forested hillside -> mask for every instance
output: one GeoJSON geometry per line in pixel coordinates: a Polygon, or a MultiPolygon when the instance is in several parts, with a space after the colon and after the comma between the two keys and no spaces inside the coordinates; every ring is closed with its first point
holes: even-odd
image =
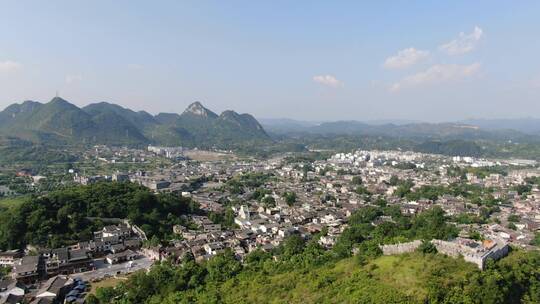
{"type": "Polygon", "coordinates": [[[33,143],[57,145],[56,144],[70,145],[77,144],[141,145],[150,144],[207,148],[212,147],[229,148],[235,145],[248,142],[252,143],[256,142],[260,143],[269,142],[270,138],[255,118],[249,114],[241,114],[228,110],[218,115],[207,109],[199,102],[192,103],[181,115],[168,113],[162,113],[155,116],[143,111],[136,112],[118,105],[104,102],[96,103],[80,108],[59,97],[55,97],[49,103],[42,103],[31,101],[11,105],[0,112],[0,134],[26,140],[33,143]]]}
{"type": "Polygon", "coordinates": [[[146,233],[149,238],[155,236],[160,239],[165,239],[167,235],[172,234],[172,226],[176,224],[185,224],[181,216],[198,211],[197,204],[190,199],[168,194],[155,195],[146,188],[132,183],[98,183],[87,186],[77,186],[51,192],[43,196],[37,196],[28,198],[18,206],[0,211],[0,250],[21,248],[27,244],[45,246],[52,248],[91,238],[94,231],[104,225],[101,221],[88,221],[87,217],[117,218],[128,219],[133,223],[140,226],[146,233]]]}

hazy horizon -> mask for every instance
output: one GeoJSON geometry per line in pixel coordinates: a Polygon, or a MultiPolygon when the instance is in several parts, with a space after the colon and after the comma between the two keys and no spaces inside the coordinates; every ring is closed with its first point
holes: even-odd
{"type": "Polygon", "coordinates": [[[231,109],[241,113],[249,113],[258,118],[286,118],[304,121],[355,120],[359,121],[404,120],[432,122],[446,122],[470,119],[509,119],[539,117],[540,109],[540,62],[534,59],[540,51],[538,10],[540,3],[532,1],[497,4],[488,1],[443,3],[417,2],[380,3],[283,1],[269,3],[204,1],[180,3],[173,1],[148,2],[138,1],[95,1],[86,3],[67,1],[5,1],[0,13],[3,25],[0,29],[0,108],[27,100],[48,102],[58,90],[61,97],[79,106],[105,101],[138,111],[180,113],[192,102],[199,101],[215,112],[231,109]]]}

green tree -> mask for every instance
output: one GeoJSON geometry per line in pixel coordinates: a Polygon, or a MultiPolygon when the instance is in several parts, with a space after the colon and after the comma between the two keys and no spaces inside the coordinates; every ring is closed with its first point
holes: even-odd
{"type": "Polygon", "coordinates": [[[283,196],[285,199],[286,203],[290,206],[291,206],[296,202],[297,198],[297,197],[296,193],[291,191],[292,192],[285,192],[283,196]]]}
{"type": "Polygon", "coordinates": [[[282,254],[287,258],[302,253],[305,246],[305,241],[300,235],[296,234],[291,234],[293,235],[288,236],[283,242],[281,250],[282,250],[282,254]]]}
{"type": "Polygon", "coordinates": [[[438,252],[436,246],[429,241],[424,240],[421,245],[416,250],[424,254],[434,254],[438,252]]]}
{"type": "Polygon", "coordinates": [[[361,176],[354,176],[352,179],[352,184],[355,185],[361,185],[363,182],[361,176]]]}
{"type": "Polygon", "coordinates": [[[207,279],[212,282],[223,282],[228,279],[233,277],[237,274],[242,270],[242,266],[239,261],[236,260],[234,255],[230,249],[226,249],[224,252],[217,255],[210,259],[206,264],[206,268],[208,272],[207,279]]]}
{"type": "Polygon", "coordinates": [[[532,241],[531,240],[531,244],[536,246],[540,246],[540,232],[536,232],[534,237],[532,241]]]}

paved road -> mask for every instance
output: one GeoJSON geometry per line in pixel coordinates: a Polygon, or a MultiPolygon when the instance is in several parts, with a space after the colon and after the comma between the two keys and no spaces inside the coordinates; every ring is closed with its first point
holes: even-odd
{"type": "Polygon", "coordinates": [[[80,273],[74,274],[70,276],[76,278],[80,278],[85,281],[91,281],[97,279],[101,279],[107,277],[111,277],[120,274],[125,274],[137,271],[143,269],[149,269],[154,262],[148,258],[144,256],[138,259],[131,262],[110,265],[104,262],[104,259],[98,259],[94,260],[94,265],[96,268],[96,270],[80,273]]]}

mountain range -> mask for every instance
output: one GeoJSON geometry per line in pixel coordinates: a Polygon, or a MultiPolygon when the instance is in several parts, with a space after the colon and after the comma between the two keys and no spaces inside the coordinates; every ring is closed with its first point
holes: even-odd
{"type": "Polygon", "coordinates": [[[144,111],[134,111],[115,104],[104,102],[95,103],[79,108],[58,96],[46,103],[27,101],[9,106],[0,113],[0,139],[21,139],[32,143],[65,144],[156,145],[233,149],[237,147],[261,147],[268,150],[275,145],[277,140],[288,138],[289,143],[306,136],[330,136],[339,135],[368,136],[382,136],[408,140],[431,141],[466,140],[470,141],[483,140],[540,142],[540,120],[531,119],[523,120],[473,120],[445,123],[430,123],[403,121],[376,121],[366,122],[354,121],[308,122],[289,119],[262,119],[262,126],[251,114],[239,114],[230,110],[217,114],[206,108],[199,102],[191,103],[183,113],[161,113],[153,115],[144,111]]]}
{"type": "Polygon", "coordinates": [[[275,136],[292,135],[297,136],[314,134],[325,135],[351,135],[384,136],[407,139],[439,139],[448,140],[452,139],[469,140],[476,140],[480,139],[493,140],[535,140],[540,134],[540,120],[531,120],[521,123],[517,120],[477,120],[453,122],[433,123],[406,121],[372,121],[366,122],[350,120],[346,121],[311,122],[288,119],[261,119],[262,124],[267,131],[275,136]]]}
{"type": "Polygon", "coordinates": [[[211,147],[226,148],[233,144],[248,142],[267,142],[272,141],[263,128],[251,114],[241,114],[228,110],[219,115],[206,108],[199,102],[192,103],[182,114],[170,113],[161,113],[155,116],[143,111],[138,112],[107,102],[94,103],[84,107],[80,108],[59,97],[55,97],[49,103],[43,103],[31,101],[10,105],[0,113],[0,135],[7,137],[17,138],[36,143],[89,144],[104,144],[135,145],[152,144],[207,148],[211,147]]]}

